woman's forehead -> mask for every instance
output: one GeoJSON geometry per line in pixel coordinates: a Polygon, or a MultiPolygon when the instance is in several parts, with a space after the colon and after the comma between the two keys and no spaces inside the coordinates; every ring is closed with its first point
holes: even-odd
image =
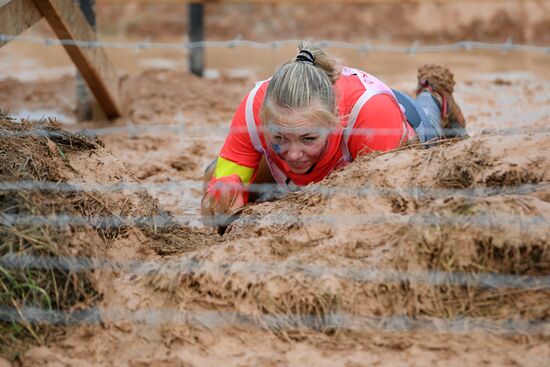
{"type": "Polygon", "coordinates": [[[284,134],[300,135],[315,134],[323,134],[328,129],[322,125],[315,123],[305,123],[293,126],[279,125],[281,124],[271,123],[268,129],[271,134],[277,134],[275,133],[284,134]]]}

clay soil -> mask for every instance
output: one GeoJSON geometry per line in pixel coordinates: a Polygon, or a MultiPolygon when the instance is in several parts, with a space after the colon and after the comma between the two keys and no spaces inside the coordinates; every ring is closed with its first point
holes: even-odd
{"type": "MultiPolygon", "coordinates": [[[[114,121],[74,122],[74,78],[72,74],[35,81],[5,76],[0,82],[0,108],[13,114],[34,110],[55,111],[69,119],[60,128],[72,132],[84,129],[95,132],[93,148],[69,150],[61,159],[48,141],[37,139],[34,154],[43,156],[55,170],[54,181],[84,185],[134,184],[139,190],[85,194],[87,199],[102,204],[94,215],[169,217],[171,222],[152,227],[129,224],[109,235],[75,231],[70,254],[91,256],[117,265],[97,268],[89,277],[98,296],[94,305],[77,305],[76,309],[96,308],[103,317],[99,322],[76,322],[39,345],[31,339],[5,350],[0,366],[210,366],[462,366],[466,365],[547,366],[550,359],[550,292],[548,285],[523,287],[458,283],[448,278],[430,278],[430,274],[488,274],[545,277],[550,276],[550,79],[540,59],[503,62],[500,55],[440,55],[457,73],[456,97],[464,113],[470,138],[427,148],[411,148],[361,158],[316,185],[276,201],[250,205],[223,237],[200,223],[199,212],[203,170],[216,157],[236,106],[253,86],[258,73],[238,76],[223,71],[214,79],[197,78],[178,68],[151,68],[124,76],[120,82],[124,117],[114,121]],[[500,62],[480,64],[479,60],[493,57],[500,62]]],[[[368,65],[385,64],[376,75],[411,93],[416,83],[414,70],[426,59],[382,57],[365,61],[368,65]]],[[[104,18],[124,13],[127,31],[140,7],[100,8],[104,18]]],[[[523,39],[532,39],[531,28],[522,24],[523,39]]],[[[480,23],[479,28],[488,29],[492,23],[480,23]]],[[[532,2],[519,2],[526,10],[532,2]]],[[[132,32],[146,32],[136,25],[132,32]]],[[[541,19],[529,22],[540,27],[541,19]]],[[[171,30],[167,25],[155,29],[171,30]]]]}
{"type": "MultiPolygon", "coordinates": [[[[522,0],[499,2],[481,0],[477,1],[408,2],[380,2],[357,4],[325,1],[321,6],[287,2],[266,4],[221,4],[211,3],[205,5],[205,34],[208,39],[222,40],[238,37],[256,40],[300,39],[306,35],[320,39],[353,40],[417,40],[431,42],[470,40],[502,42],[509,38],[517,42],[545,43],[549,40],[550,20],[550,7],[545,1],[522,0]]],[[[177,34],[186,35],[188,23],[188,4],[145,3],[121,4],[105,1],[97,5],[99,30],[120,35],[131,35],[153,39],[177,34]]]]}

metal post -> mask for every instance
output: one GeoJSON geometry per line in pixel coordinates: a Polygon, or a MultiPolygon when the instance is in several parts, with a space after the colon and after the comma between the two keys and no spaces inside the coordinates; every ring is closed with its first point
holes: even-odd
{"type": "MultiPolygon", "coordinates": [[[[202,3],[191,3],[189,6],[189,13],[188,34],[189,42],[202,42],[204,37],[203,22],[203,11],[204,7],[202,3]]],[[[189,65],[191,73],[199,76],[203,76],[204,62],[204,51],[202,46],[198,47],[192,47],[189,52],[189,65]]]]}
{"type": "MultiPolygon", "coordinates": [[[[94,111],[94,106],[96,102],[94,97],[80,73],[77,70],[76,79],[76,113],[77,121],[88,121],[93,119],[94,111]]],[[[96,28],[96,15],[94,10],[95,0],[78,0],[80,8],[91,27],[95,30],[96,28]]]]}

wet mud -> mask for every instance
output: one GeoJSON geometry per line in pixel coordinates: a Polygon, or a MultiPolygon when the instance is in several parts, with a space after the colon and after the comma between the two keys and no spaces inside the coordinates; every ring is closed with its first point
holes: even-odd
{"type": "MultiPolygon", "coordinates": [[[[453,93],[465,117],[469,138],[442,143],[429,149],[413,147],[363,157],[319,183],[282,199],[249,206],[222,237],[200,223],[199,210],[204,168],[217,156],[235,108],[264,70],[240,76],[223,71],[214,79],[197,78],[178,68],[150,68],[129,71],[121,80],[121,94],[125,116],[115,121],[74,122],[74,76],[68,75],[39,80],[3,77],[0,81],[0,107],[21,118],[20,111],[55,111],[70,117],[49,127],[55,131],[86,131],[94,146],[73,144],[79,140],[65,132],[61,141],[37,137],[25,144],[34,160],[45,164],[33,166],[43,175],[23,178],[78,185],[86,190],[65,196],[49,190],[49,199],[63,200],[63,210],[79,216],[119,217],[117,230],[97,231],[93,226],[67,227],[60,242],[70,248],[59,255],[88,256],[111,265],[99,267],[86,275],[96,298],[61,310],[98,310],[102,321],[70,324],[40,343],[32,338],[3,350],[0,363],[25,366],[114,365],[137,366],[261,366],[462,365],[545,366],[550,358],[548,322],[550,315],[550,293],[546,279],[550,273],[550,131],[550,81],[546,74],[528,68],[524,58],[506,63],[497,56],[485,56],[501,68],[496,71],[486,64],[476,69],[477,55],[442,55],[453,68],[455,84],[453,93]],[[125,190],[97,191],[98,183],[104,188],[125,184],[125,190]]],[[[416,85],[416,69],[424,60],[409,58],[398,68],[393,57],[383,66],[379,59],[368,59],[379,77],[412,94],[416,85]]],[[[1,155],[13,158],[23,145],[3,144],[1,155]]],[[[32,130],[37,124],[16,125],[4,115],[2,127],[32,130]]],[[[20,181],[21,177],[5,170],[6,180],[20,181]]],[[[133,15],[143,8],[128,7],[126,12],[133,15]]],[[[388,14],[405,10],[388,5],[388,14]]],[[[46,116],[30,118],[48,124],[46,116]]],[[[174,27],[179,30],[179,17],[173,17],[174,27]]],[[[406,4],[417,13],[425,10],[406,4]]]]}

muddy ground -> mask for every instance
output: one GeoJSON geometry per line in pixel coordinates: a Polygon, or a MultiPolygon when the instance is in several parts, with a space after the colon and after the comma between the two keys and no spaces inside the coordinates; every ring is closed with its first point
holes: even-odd
{"type": "MultiPolygon", "coordinates": [[[[465,39],[502,42],[510,37],[517,42],[543,43],[549,41],[550,9],[548,2],[528,0],[497,2],[489,0],[478,1],[402,2],[341,4],[327,1],[318,6],[289,2],[266,4],[205,4],[205,37],[218,40],[239,37],[247,39],[275,40],[301,38],[305,34],[318,39],[359,40],[389,40],[393,39],[431,41],[457,41],[465,39]]],[[[138,3],[128,5],[105,1],[98,4],[98,27],[103,31],[120,35],[132,35],[154,39],[177,34],[186,35],[188,23],[188,4],[138,3]]]]}
{"type": "MultiPolygon", "coordinates": [[[[92,192],[92,199],[102,203],[102,212],[118,216],[165,215],[178,223],[166,229],[130,225],[108,237],[75,230],[75,239],[70,240],[72,255],[90,255],[116,265],[97,269],[89,276],[99,296],[94,305],[76,305],[75,309],[98,308],[102,322],[77,322],[38,345],[31,340],[3,353],[14,365],[43,366],[125,365],[130,366],[284,366],[288,365],[369,366],[463,365],[546,366],[550,357],[550,295],[548,287],[470,284],[432,277],[438,272],[498,274],[538,277],[550,275],[550,131],[550,78],[545,55],[462,53],[415,56],[375,55],[351,56],[342,50],[332,50],[340,59],[373,72],[394,86],[411,93],[416,84],[414,69],[432,58],[450,65],[458,79],[455,95],[467,119],[470,138],[427,149],[413,148],[361,159],[317,185],[276,202],[252,205],[222,238],[200,224],[199,211],[202,171],[218,152],[235,107],[256,81],[287,54],[276,54],[261,67],[240,74],[224,67],[224,58],[210,65],[218,71],[217,78],[202,79],[188,74],[181,62],[160,69],[145,63],[124,69],[144,55],[131,53],[114,60],[125,75],[120,83],[125,117],[114,121],[74,122],[74,75],[65,59],[52,58],[21,68],[21,60],[32,60],[25,46],[9,45],[1,50],[3,62],[19,72],[3,74],[0,83],[0,107],[14,116],[35,119],[57,117],[63,129],[94,131],[101,144],[68,150],[60,158],[47,140],[34,140],[35,156],[42,156],[56,169],[52,181],[83,184],[135,184],[139,191],[92,192]]],[[[230,58],[245,63],[257,60],[255,51],[239,49],[230,58]]],[[[548,6],[543,2],[519,2],[523,9],[548,6]]],[[[166,55],[147,55],[148,59],[172,60],[166,55]]],[[[129,6],[125,14],[136,14],[140,8],[129,6]]],[[[106,19],[117,11],[101,9],[106,19]]],[[[528,35],[531,28],[523,24],[520,31],[528,35]]]]}

